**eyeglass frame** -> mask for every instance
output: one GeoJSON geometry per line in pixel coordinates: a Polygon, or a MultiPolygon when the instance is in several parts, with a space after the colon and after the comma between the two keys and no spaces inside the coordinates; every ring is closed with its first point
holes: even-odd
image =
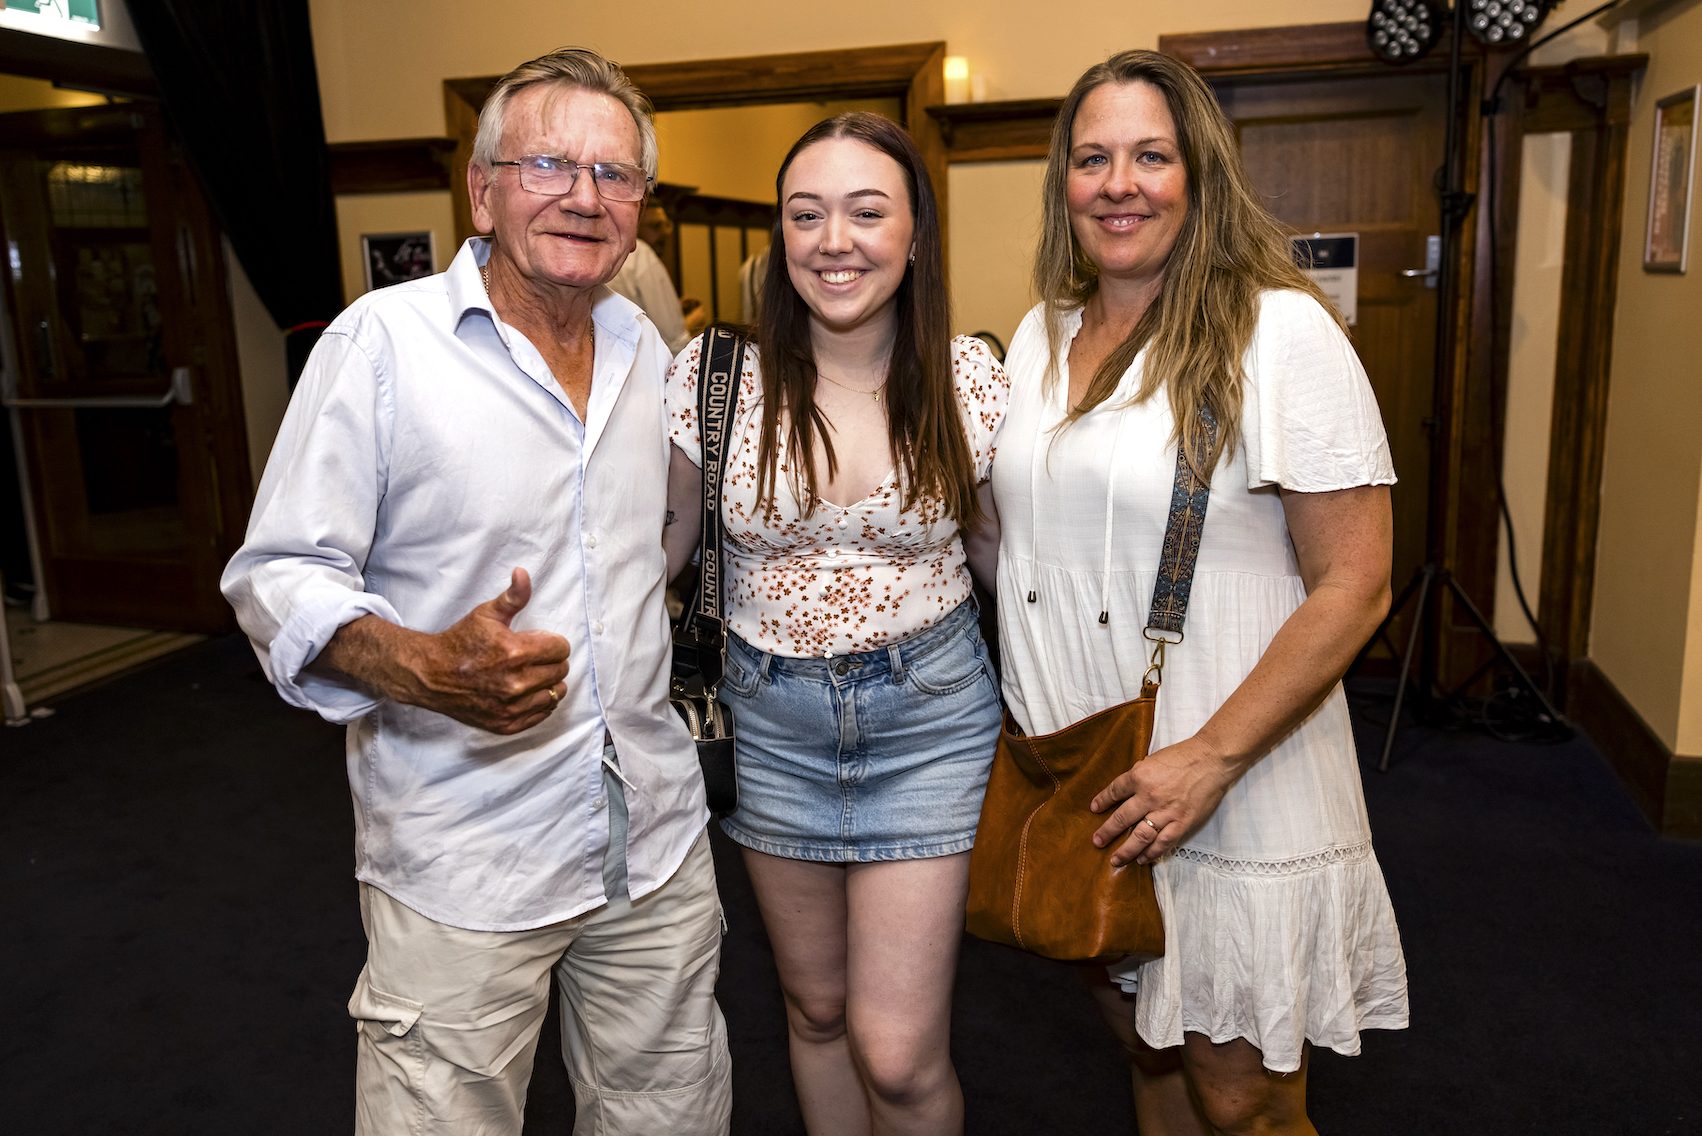
{"type": "Polygon", "coordinates": [[[636,163],[616,162],[601,162],[584,163],[573,161],[564,156],[544,154],[526,154],[515,160],[491,160],[490,166],[511,166],[516,168],[517,177],[523,190],[543,196],[566,196],[576,188],[580,171],[589,170],[593,173],[592,185],[600,199],[622,203],[644,201],[656,179],[636,163]],[[564,170],[571,169],[572,173],[566,190],[555,192],[534,189],[524,182],[525,162],[545,158],[564,170]],[[643,175],[643,188],[638,196],[633,198],[613,198],[606,195],[596,176],[599,167],[636,171],[643,175]]]}

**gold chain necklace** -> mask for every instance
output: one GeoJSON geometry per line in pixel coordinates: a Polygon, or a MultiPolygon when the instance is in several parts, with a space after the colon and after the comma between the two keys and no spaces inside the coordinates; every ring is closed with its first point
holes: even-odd
{"type": "Polygon", "coordinates": [[[488,262],[480,266],[480,273],[482,282],[487,294],[487,298],[489,298],[490,288],[490,276],[489,265],[488,262]]]}
{"type": "Polygon", "coordinates": [[[877,405],[881,403],[887,381],[883,380],[877,388],[871,391],[859,389],[832,378],[818,368],[817,376],[842,389],[872,398],[877,405]]]}

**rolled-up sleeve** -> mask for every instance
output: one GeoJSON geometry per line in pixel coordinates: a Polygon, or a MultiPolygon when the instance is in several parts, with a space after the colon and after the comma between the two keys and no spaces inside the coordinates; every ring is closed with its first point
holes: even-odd
{"type": "Polygon", "coordinates": [[[377,706],[379,699],[340,676],[307,669],[341,626],[367,613],[400,623],[392,604],[364,590],[364,572],[385,487],[392,409],[378,366],[350,337],[332,328],[316,345],[287,411],[261,481],[244,542],[225,570],[220,587],[250,639],[267,675],[285,700],[340,724],[355,720],[377,706]]]}

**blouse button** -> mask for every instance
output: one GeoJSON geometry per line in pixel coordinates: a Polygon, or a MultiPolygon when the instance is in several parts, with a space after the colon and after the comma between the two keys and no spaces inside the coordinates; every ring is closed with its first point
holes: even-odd
{"type": "Polygon", "coordinates": [[[839,550],[837,548],[828,550],[828,556],[831,558],[837,558],[839,555],[839,550]]]}

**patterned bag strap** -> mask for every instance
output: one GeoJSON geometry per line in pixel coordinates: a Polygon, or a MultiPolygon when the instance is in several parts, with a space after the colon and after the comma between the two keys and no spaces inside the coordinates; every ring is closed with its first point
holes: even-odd
{"type": "MultiPolygon", "coordinates": [[[[1142,634],[1154,645],[1144,681],[1156,686],[1161,680],[1166,646],[1181,642],[1203,525],[1209,501],[1210,485],[1195,474],[1182,445],[1178,444],[1171,503],[1147,625],[1142,634]]],[[[1202,407],[1199,413],[1200,430],[1196,448],[1202,465],[1215,444],[1218,423],[1210,410],[1202,407]]]]}
{"type": "Polygon", "coordinates": [[[736,407],[747,341],[741,333],[718,323],[705,332],[698,374],[698,421],[702,445],[702,517],[699,546],[700,575],[695,601],[689,608],[680,632],[686,641],[696,646],[704,688],[712,697],[724,673],[725,623],[722,613],[722,530],[721,497],[728,437],[736,407]]]}

